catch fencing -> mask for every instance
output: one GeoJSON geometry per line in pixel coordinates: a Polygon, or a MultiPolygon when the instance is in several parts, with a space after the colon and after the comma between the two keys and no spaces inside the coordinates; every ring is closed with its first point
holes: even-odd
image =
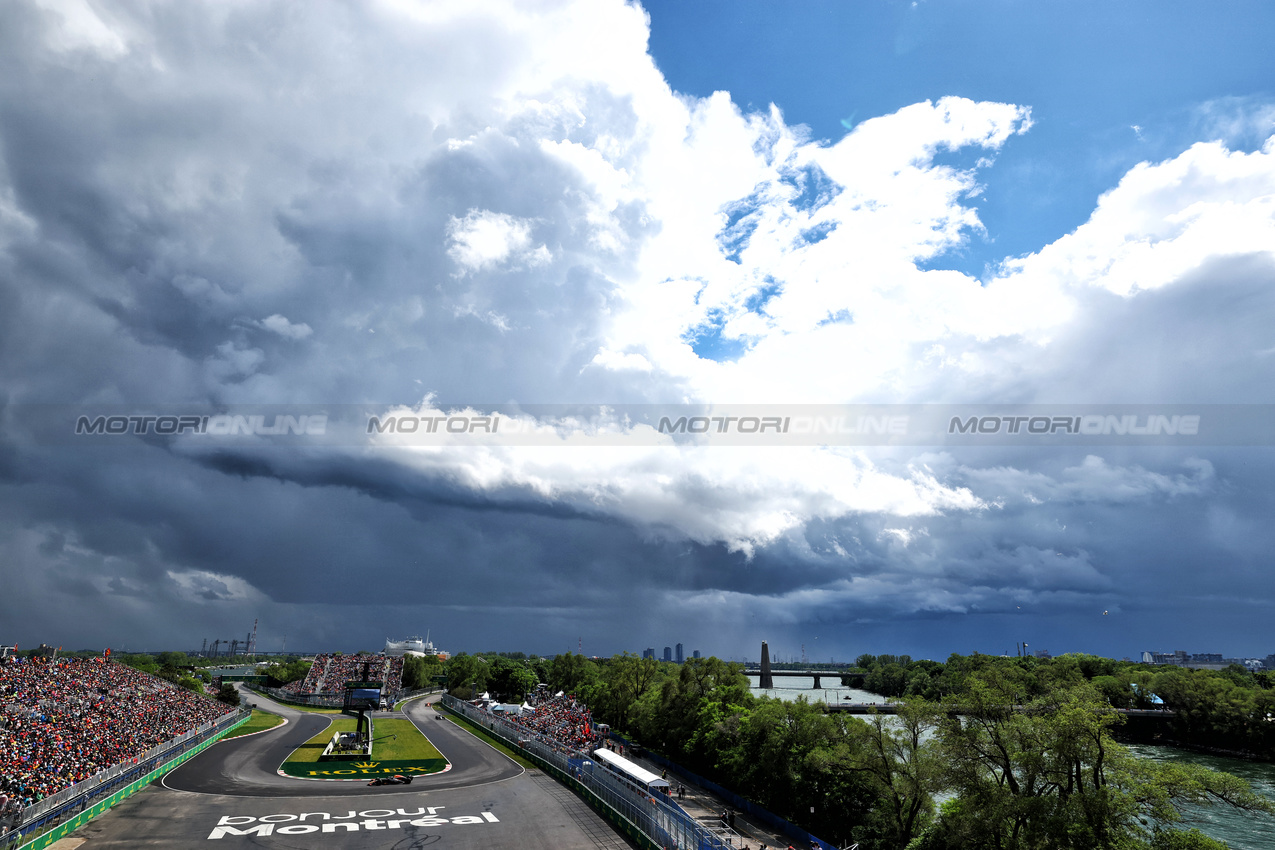
{"type": "Polygon", "coordinates": [[[701,824],[670,797],[663,794],[649,795],[638,790],[617,775],[588,757],[463,701],[444,694],[443,704],[517,748],[534,762],[540,763],[561,781],[578,791],[589,801],[610,811],[612,821],[650,848],[671,850],[740,850],[701,824]]]}
{"type": "Polygon", "coordinates": [[[252,713],[240,708],[152,748],[134,759],[106,769],[24,809],[15,826],[6,833],[0,824],[0,850],[9,850],[33,835],[45,832],[80,813],[161,765],[178,757],[248,719],[252,713]]]}
{"type": "MultiPolygon", "coordinates": [[[[279,688],[268,687],[260,684],[245,683],[245,687],[252,691],[258,692],[284,704],[313,707],[340,708],[344,706],[344,691],[309,694],[299,694],[279,688]]],[[[391,705],[408,698],[436,692],[441,689],[437,686],[413,690],[403,689],[385,692],[391,705]]]]}
{"type": "Polygon", "coordinates": [[[282,689],[253,684],[245,684],[247,689],[261,693],[281,703],[301,706],[334,708],[341,708],[344,704],[344,692],[313,694],[299,694],[282,689]]]}

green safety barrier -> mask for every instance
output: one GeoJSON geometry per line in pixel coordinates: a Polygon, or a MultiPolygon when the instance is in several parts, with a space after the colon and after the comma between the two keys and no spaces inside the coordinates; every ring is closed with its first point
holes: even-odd
{"type": "Polygon", "coordinates": [[[75,829],[111,808],[117,803],[129,797],[169,771],[183,763],[218,741],[227,734],[245,723],[251,718],[251,713],[238,722],[210,738],[192,749],[156,768],[132,783],[72,818],[31,840],[18,846],[17,850],[43,850],[53,843],[69,834],[75,829]]]}

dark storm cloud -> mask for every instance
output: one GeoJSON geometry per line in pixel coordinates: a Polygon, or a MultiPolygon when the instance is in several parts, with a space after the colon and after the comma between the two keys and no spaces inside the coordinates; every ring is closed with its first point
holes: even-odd
{"type": "MultiPolygon", "coordinates": [[[[494,15],[478,6],[424,23],[357,6],[102,6],[99,26],[64,26],[56,11],[15,3],[0,9],[0,549],[0,620],[23,642],[168,648],[235,636],[261,617],[268,648],[375,649],[382,638],[428,629],[447,648],[620,651],[682,640],[707,652],[742,656],[766,636],[800,644],[818,628],[829,652],[994,650],[1029,623],[1060,650],[1207,639],[1209,627],[1179,615],[1192,599],[1230,652],[1269,650],[1238,645],[1270,591],[1270,451],[838,451],[709,453],[556,447],[553,452],[415,452],[391,446],[288,450],[131,438],[92,446],[48,439],[14,407],[170,404],[525,404],[696,401],[719,386],[784,396],[880,367],[887,400],[985,402],[1271,402],[1271,252],[1238,249],[1188,265],[1163,285],[1129,293],[1079,284],[1066,291],[1075,314],[1057,327],[988,328],[966,319],[982,290],[968,278],[934,338],[893,348],[892,333],[934,318],[919,279],[889,285],[899,301],[855,289],[836,328],[820,324],[824,303],[798,304],[792,326],[774,327],[786,299],[839,294],[845,269],[804,256],[765,305],[754,302],[762,278],[730,282],[714,241],[727,202],[763,185],[778,193],[756,201],[783,242],[837,205],[784,201],[782,176],[802,165],[781,151],[800,142],[779,116],[742,116],[723,98],[695,104],[669,93],[645,54],[640,9],[599,3],[530,15],[494,15]],[[741,301],[758,345],[734,365],[700,361],[682,341],[712,299],[741,301]],[[699,282],[687,306],[677,307],[682,275],[699,282]],[[834,332],[849,348],[821,348],[834,332]],[[704,222],[677,218],[700,206],[704,222]]],[[[912,106],[850,141],[858,180],[905,173],[910,191],[827,184],[829,199],[867,193],[847,220],[819,222],[830,236],[792,251],[858,244],[865,279],[894,272],[872,254],[921,256],[936,222],[966,221],[955,194],[974,178],[922,167],[939,146],[995,147],[1028,124],[1022,108],[956,101],[912,106]],[[916,229],[922,246],[891,241],[916,229]],[[875,204],[902,209],[872,220],[875,204]]],[[[1193,203],[1192,186],[1165,181],[1169,214],[1193,203]]],[[[747,250],[764,256],[767,229],[759,225],[747,250]]],[[[1034,262],[1065,278],[1071,266],[1048,258],[1034,262]]]]}

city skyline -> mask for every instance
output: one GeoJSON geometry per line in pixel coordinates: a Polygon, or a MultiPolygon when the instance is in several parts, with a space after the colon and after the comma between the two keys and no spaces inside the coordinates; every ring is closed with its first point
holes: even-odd
{"type": "Polygon", "coordinates": [[[976,3],[551,0],[534,8],[508,0],[295,6],[282,2],[20,0],[0,6],[0,616],[7,644],[163,648],[240,638],[259,617],[259,648],[376,649],[387,636],[432,632],[444,646],[611,655],[665,634],[719,658],[752,654],[761,642],[810,656],[1013,654],[1015,646],[1131,657],[1199,645],[1230,658],[1259,646],[1275,605],[1275,439],[1275,96],[1274,7],[1261,3],[976,3]]]}

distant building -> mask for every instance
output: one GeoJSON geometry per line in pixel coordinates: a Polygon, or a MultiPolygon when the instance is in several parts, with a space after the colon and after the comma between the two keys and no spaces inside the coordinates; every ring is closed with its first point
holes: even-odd
{"type": "Polygon", "coordinates": [[[1046,649],[1042,650],[1036,650],[1032,653],[1034,657],[1040,659],[1048,659],[1052,658],[1049,650],[1046,649]]]}
{"type": "Polygon", "coordinates": [[[654,648],[646,648],[643,652],[642,659],[655,659],[655,652],[654,648]]]}
{"type": "Polygon", "coordinates": [[[675,647],[675,661],[679,664],[683,664],[685,659],[684,654],[683,643],[677,643],[675,647]]]}
{"type": "Polygon", "coordinates": [[[698,650],[694,650],[692,654],[692,658],[699,659],[703,656],[701,656],[701,652],[698,650]]]}
{"type": "Polygon", "coordinates": [[[663,660],[666,662],[672,662],[672,648],[666,645],[663,652],[663,660]]]}

